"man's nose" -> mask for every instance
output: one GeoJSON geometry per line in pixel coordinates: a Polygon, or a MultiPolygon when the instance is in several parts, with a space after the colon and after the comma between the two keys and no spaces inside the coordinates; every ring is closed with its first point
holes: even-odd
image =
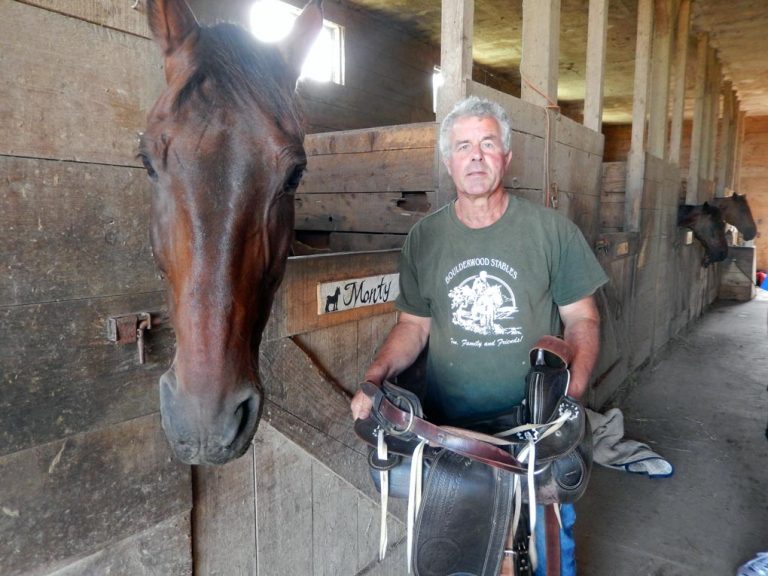
{"type": "Polygon", "coordinates": [[[481,147],[478,145],[473,147],[471,156],[472,160],[482,161],[484,157],[483,156],[481,147]]]}

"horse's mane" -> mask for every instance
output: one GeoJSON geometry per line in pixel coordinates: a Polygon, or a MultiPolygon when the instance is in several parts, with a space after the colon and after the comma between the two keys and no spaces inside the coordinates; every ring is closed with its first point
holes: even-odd
{"type": "Polygon", "coordinates": [[[292,122],[301,127],[301,116],[293,96],[293,80],[277,47],[258,41],[245,29],[237,25],[226,23],[221,23],[214,26],[200,28],[198,40],[195,45],[193,55],[195,69],[177,95],[173,105],[175,114],[196,94],[208,105],[231,104],[256,101],[263,107],[270,109],[270,115],[279,120],[284,128],[289,130],[292,122]],[[210,81],[215,87],[213,93],[203,89],[205,81],[210,81]],[[216,100],[223,99],[220,103],[212,100],[212,95],[216,100]]]}

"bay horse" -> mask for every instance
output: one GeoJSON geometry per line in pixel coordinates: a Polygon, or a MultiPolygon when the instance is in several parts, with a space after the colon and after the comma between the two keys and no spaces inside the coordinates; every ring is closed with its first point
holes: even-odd
{"type": "Polygon", "coordinates": [[[293,233],[294,195],[306,164],[302,125],[295,93],[300,66],[322,26],[322,0],[312,0],[298,17],[290,35],[279,45],[262,44],[243,28],[230,24],[200,27],[185,0],[147,0],[150,31],[164,58],[166,88],[148,114],[146,131],[140,136],[139,155],[154,188],[151,202],[150,235],[155,261],[167,281],[169,312],[177,340],[173,363],[159,381],[162,425],[176,457],[188,464],[221,464],[241,456],[249,447],[261,415],[263,402],[258,366],[258,351],[275,292],[282,279],[293,233]]]}
{"type": "Polygon", "coordinates": [[[725,222],[719,209],[706,202],[702,205],[678,205],[677,225],[691,229],[695,237],[705,247],[705,255],[702,261],[702,266],[706,268],[710,263],[722,261],[728,256],[728,246],[725,233],[725,222]]]}
{"type": "Polygon", "coordinates": [[[711,199],[711,204],[720,210],[725,222],[737,228],[745,240],[749,241],[755,238],[757,233],[757,227],[746,199],[746,194],[742,195],[735,193],[731,196],[711,199]]]}

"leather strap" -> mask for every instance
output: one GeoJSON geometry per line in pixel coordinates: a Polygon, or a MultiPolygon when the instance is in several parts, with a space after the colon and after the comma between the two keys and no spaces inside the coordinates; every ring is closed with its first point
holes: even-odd
{"type": "Polygon", "coordinates": [[[374,410],[395,427],[400,434],[412,433],[426,440],[433,446],[439,446],[461,455],[516,474],[526,474],[527,466],[519,462],[513,455],[501,448],[490,443],[499,440],[489,435],[486,440],[479,439],[485,436],[474,432],[471,436],[458,432],[458,429],[437,426],[417,416],[412,412],[407,412],[398,408],[388,400],[377,386],[369,382],[363,382],[360,389],[373,400],[374,410]]]}
{"type": "Polygon", "coordinates": [[[561,572],[560,541],[560,524],[555,507],[558,504],[545,505],[545,531],[547,576],[560,576],[561,572]]]}

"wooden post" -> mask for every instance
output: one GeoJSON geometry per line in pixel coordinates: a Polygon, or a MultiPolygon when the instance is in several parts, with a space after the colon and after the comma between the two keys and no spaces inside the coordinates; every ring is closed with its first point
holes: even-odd
{"type": "Polygon", "coordinates": [[[708,50],[708,34],[702,34],[698,36],[697,53],[695,97],[690,156],[686,195],[686,204],[698,204],[699,179],[701,162],[705,94],[708,50]]]}
{"type": "Polygon", "coordinates": [[[737,125],[735,147],[733,167],[733,184],[734,190],[740,189],[740,172],[742,159],[743,143],[745,135],[745,127],[746,111],[739,111],[737,118],[737,125]]]}
{"type": "Polygon", "coordinates": [[[521,73],[521,99],[545,108],[547,116],[542,190],[543,204],[547,205],[556,192],[552,184],[552,180],[554,169],[551,160],[554,156],[556,137],[557,91],[559,70],[558,66],[559,46],[560,0],[523,0],[522,48],[521,73]]]}
{"type": "Polygon", "coordinates": [[[724,197],[727,186],[728,166],[731,165],[732,151],[730,147],[734,106],[732,85],[730,81],[724,82],[723,97],[723,114],[721,126],[720,147],[717,177],[716,197],[724,197]]]}
{"type": "Polygon", "coordinates": [[[585,95],[583,124],[597,133],[601,132],[603,105],[603,88],[605,72],[605,62],[607,30],[608,0],[590,0],[589,5],[585,95]]]}
{"type": "Polygon", "coordinates": [[[520,67],[522,79],[521,92],[521,99],[543,107],[557,103],[560,7],[560,0],[523,0],[522,58],[520,67]]]}
{"type": "Polygon", "coordinates": [[[712,55],[711,102],[709,128],[709,136],[707,142],[709,149],[707,155],[707,170],[705,176],[708,181],[714,182],[716,177],[718,129],[719,125],[718,121],[720,114],[722,78],[721,71],[721,65],[713,48],[712,55]]]}
{"type": "Polygon", "coordinates": [[[625,231],[638,231],[640,226],[640,209],[644,185],[645,151],[644,143],[645,139],[647,102],[650,66],[654,10],[653,0],[639,0],[634,85],[632,129],[630,149],[628,159],[626,196],[625,205],[625,231]]]}
{"type": "Polygon", "coordinates": [[[669,96],[671,48],[672,44],[672,5],[668,0],[655,0],[652,51],[652,61],[649,104],[648,152],[658,158],[664,159],[666,150],[668,105],[669,96]]]}
{"type": "MultiPolygon", "coordinates": [[[[474,7],[474,0],[442,0],[441,39],[441,70],[443,82],[437,93],[436,119],[439,126],[457,102],[468,95],[472,76],[472,54],[474,7]]],[[[435,172],[438,176],[436,202],[438,208],[450,202],[455,197],[455,188],[452,180],[445,167],[440,155],[439,137],[435,152],[435,172]]]]}
{"type": "Polygon", "coordinates": [[[690,0],[682,0],[678,14],[677,28],[675,44],[675,56],[674,61],[675,79],[672,108],[672,117],[668,157],[671,163],[680,164],[680,159],[685,107],[687,54],[688,54],[688,43],[690,27],[690,0]]]}
{"type": "Polygon", "coordinates": [[[736,92],[732,88],[731,93],[731,116],[730,129],[728,133],[727,144],[729,152],[728,161],[725,167],[726,173],[724,182],[726,187],[732,190],[736,189],[734,178],[734,168],[736,153],[736,146],[738,129],[739,103],[736,92]]]}

